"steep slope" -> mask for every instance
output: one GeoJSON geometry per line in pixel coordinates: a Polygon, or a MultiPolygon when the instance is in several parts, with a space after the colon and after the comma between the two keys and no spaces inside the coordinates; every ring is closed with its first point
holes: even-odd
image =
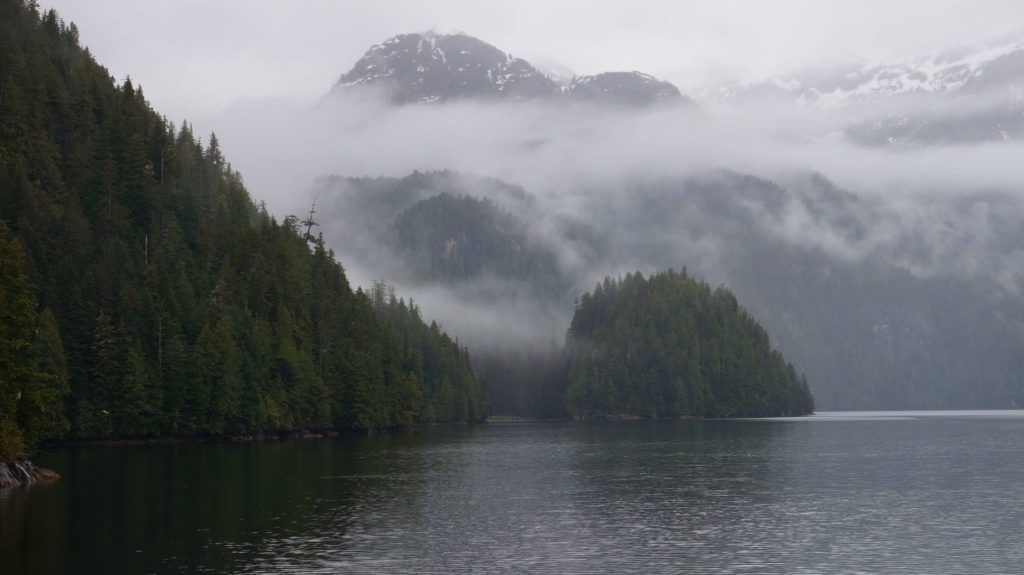
{"type": "Polygon", "coordinates": [[[245,435],[306,429],[368,430],[432,420],[475,420],[483,416],[482,391],[461,348],[444,334],[424,325],[416,308],[398,306],[387,314],[360,290],[352,291],[343,270],[320,239],[304,237],[294,216],[279,222],[255,205],[213,137],[203,147],[186,123],[179,129],[154,112],[130,79],[118,86],[78,43],[78,29],[63,24],[52,10],[41,15],[33,3],[3,0],[0,8],[0,257],[6,262],[0,283],[0,309],[16,320],[0,337],[16,342],[18,369],[0,369],[0,457],[9,456],[35,441],[66,436],[83,439],[173,435],[245,435]],[[391,326],[408,325],[419,335],[411,339],[391,326]]]}

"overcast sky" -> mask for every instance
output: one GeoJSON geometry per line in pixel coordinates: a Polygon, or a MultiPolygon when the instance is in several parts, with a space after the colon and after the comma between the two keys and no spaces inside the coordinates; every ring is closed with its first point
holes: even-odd
{"type": "Polygon", "coordinates": [[[428,2],[387,0],[314,0],[299,2],[256,0],[168,0],[161,2],[130,0],[40,0],[43,7],[55,7],[65,20],[78,23],[82,40],[119,81],[129,74],[142,85],[153,106],[172,119],[208,117],[241,100],[283,97],[310,101],[320,96],[373,44],[398,33],[431,29],[459,29],[521,57],[553,60],[580,74],[631,68],[661,76],[680,85],[685,91],[731,79],[774,75],[830,61],[881,60],[1024,35],[1024,3],[1019,0],[775,0],[771,2],[730,0],[674,1],[521,0],[501,2],[478,0],[432,0],[428,2]]]}

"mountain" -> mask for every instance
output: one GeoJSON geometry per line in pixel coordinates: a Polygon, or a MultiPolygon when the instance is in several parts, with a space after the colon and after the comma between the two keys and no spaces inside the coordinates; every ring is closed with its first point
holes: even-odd
{"type": "Polygon", "coordinates": [[[822,71],[810,71],[786,77],[729,86],[712,93],[711,97],[727,100],[774,91],[805,102],[833,107],[865,102],[872,102],[903,95],[946,94],[962,97],[987,94],[991,89],[1010,90],[1024,86],[1024,42],[946,52],[889,63],[844,66],[822,71]]]}
{"type": "Polygon", "coordinates": [[[1024,237],[1017,222],[1024,212],[1024,204],[1011,196],[981,195],[953,200],[933,199],[907,211],[883,200],[860,197],[838,188],[819,176],[799,177],[781,184],[732,172],[712,172],[683,178],[640,180],[577,214],[606,233],[613,250],[605,256],[618,268],[661,268],[686,265],[692,273],[729,287],[773,337],[774,344],[809,377],[817,404],[826,409],[1010,407],[1024,405],[1024,364],[1018,351],[1024,346],[1024,304],[1017,295],[1024,284],[1018,257],[1024,237]]]}
{"type": "Polygon", "coordinates": [[[524,223],[516,215],[537,201],[520,187],[492,178],[476,177],[449,171],[415,172],[402,178],[352,178],[332,176],[319,179],[314,186],[322,227],[326,235],[356,261],[374,261],[376,273],[416,283],[444,280],[455,282],[473,278],[481,272],[490,273],[506,280],[523,279],[529,268],[547,258],[546,251],[528,241],[524,223]]]}
{"type": "Polygon", "coordinates": [[[491,101],[563,100],[620,105],[647,105],[664,102],[685,102],[678,89],[671,84],[638,72],[616,72],[573,78],[564,89],[560,78],[554,81],[524,59],[514,57],[483,41],[463,33],[444,34],[431,32],[398,35],[370,48],[347,73],[343,74],[332,90],[333,94],[369,94],[396,105],[435,103],[469,99],[491,101]]]}
{"type": "MultiPolygon", "coordinates": [[[[318,179],[314,189],[325,235],[333,245],[340,246],[348,263],[396,281],[419,300],[430,297],[435,309],[446,308],[445,325],[456,328],[469,348],[477,374],[485,384],[491,408],[494,413],[541,417],[565,417],[564,393],[565,377],[560,348],[573,304],[573,287],[557,249],[532,223],[541,219],[536,198],[517,186],[495,179],[444,171],[423,173],[418,171],[401,178],[350,178],[334,176],[318,179]]],[[[583,241],[599,241],[581,227],[564,232],[583,241]]]]}
{"type": "Polygon", "coordinates": [[[381,287],[369,293],[352,289],[342,267],[321,239],[304,233],[294,215],[279,221],[254,203],[212,134],[204,146],[187,123],[177,128],[154,110],[130,79],[118,85],[79,43],[77,27],[64,24],[52,10],[41,14],[34,1],[2,0],[0,4],[0,393],[0,461],[16,457],[42,440],[182,436],[244,436],[324,430],[367,431],[434,421],[477,421],[485,415],[484,391],[468,361],[466,350],[433,324],[424,323],[419,307],[381,287]]]}
{"type": "Polygon", "coordinates": [[[400,213],[392,225],[388,240],[404,261],[404,266],[415,277],[423,281],[464,281],[487,275],[510,281],[529,281],[534,285],[547,287],[557,276],[555,253],[529,236],[527,225],[491,200],[443,193],[417,202],[400,213]]]}
{"type": "Polygon", "coordinates": [[[712,101],[741,103],[768,97],[779,98],[830,109],[842,109],[859,107],[887,109],[848,127],[847,134],[855,141],[866,144],[903,144],[916,145],[1015,140],[1024,139],[1024,41],[955,50],[888,63],[847,66],[801,73],[792,76],[730,86],[709,92],[705,96],[712,101]]]}
{"type": "Polygon", "coordinates": [[[561,91],[556,83],[539,72],[526,61],[507,54],[487,43],[462,33],[444,34],[429,32],[398,35],[370,48],[346,74],[342,75],[334,89],[335,93],[354,88],[372,88],[381,91],[388,100],[395,104],[429,103],[471,98],[521,100],[556,97],[561,91]]]}
{"type": "MultiPolygon", "coordinates": [[[[488,246],[487,254],[516,254],[516,246],[536,246],[540,253],[554,254],[542,275],[557,289],[538,289],[539,275],[515,275],[516,264],[503,271],[461,268],[457,277],[432,264],[431,272],[401,279],[411,293],[449,294],[442,319],[449,325],[472,318],[488,325],[501,325],[507,343],[523,323],[534,329],[522,345],[537,341],[535,352],[550,359],[548,341],[561,339],[571,319],[572,299],[592,287],[595,276],[613,275],[623,270],[685,268],[714,285],[726,284],[770,335],[775,346],[807,375],[818,406],[827,409],[1012,407],[1024,404],[1024,304],[1018,296],[1024,284],[1021,262],[1023,203],[1011,196],[991,194],[921,200],[911,211],[884,200],[854,195],[813,174],[778,183],[737,173],[715,171],[686,177],[638,179],[604,189],[576,189],[571,210],[512,185],[491,179],[442,172],[378,179],[326,178],[317,190],[328,239],[354,263],[404,262],[406,256],[384,233],[414,204],[449,193],[478,198],[477,206],[500,205],[507,220],[469,210],[445,209],[443,217],[420,220],[432,237],[449,239],[470,229],[480,246],[506,240],[505,247],[488,246]],[[495,274],[502,280],[501,299],[478,287],[495,274]]],[[[508,360],[489,369],[502,383],[488,387],[514,406],[530,406],[531,398],[518,397],[508,366],[537,356],[503,353],[508,360]]],[[[481,358],[491,347],[483,336],[469,340],[475,366],[491,366],[481,358]]],[[[394,266],[398,278],[409,269],[403,264],[394,266]]],[[[428,257],[444,253],[438,241],[428,257]]]]}

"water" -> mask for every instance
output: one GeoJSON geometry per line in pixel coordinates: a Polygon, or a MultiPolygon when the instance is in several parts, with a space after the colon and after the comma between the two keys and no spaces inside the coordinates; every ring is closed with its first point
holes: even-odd
{"type": "Polygon", "coordinates": [[[38,456],[38,463],[64,474],[60,482],[0,493],[0,570],[4,573],[523,573],[1014,573],[1024,566],[1024,412],[828,413],[810,418],[766,420],[567,423],[445,427],[378,437],[255,443],[64,449],[38,456]]]}

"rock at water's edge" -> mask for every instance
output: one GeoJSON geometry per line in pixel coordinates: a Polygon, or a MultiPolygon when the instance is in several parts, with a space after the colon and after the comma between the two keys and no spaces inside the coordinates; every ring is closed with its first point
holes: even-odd
{"type": "Polygon", "coordinates": [[[30,460],[23,458],[19,458],[6,462],[0,462],[0,488],[6,488],[24,484],[28,484],[59,479],[59,475],[52,471],[44,468],[36,467],[30,460]]]}

